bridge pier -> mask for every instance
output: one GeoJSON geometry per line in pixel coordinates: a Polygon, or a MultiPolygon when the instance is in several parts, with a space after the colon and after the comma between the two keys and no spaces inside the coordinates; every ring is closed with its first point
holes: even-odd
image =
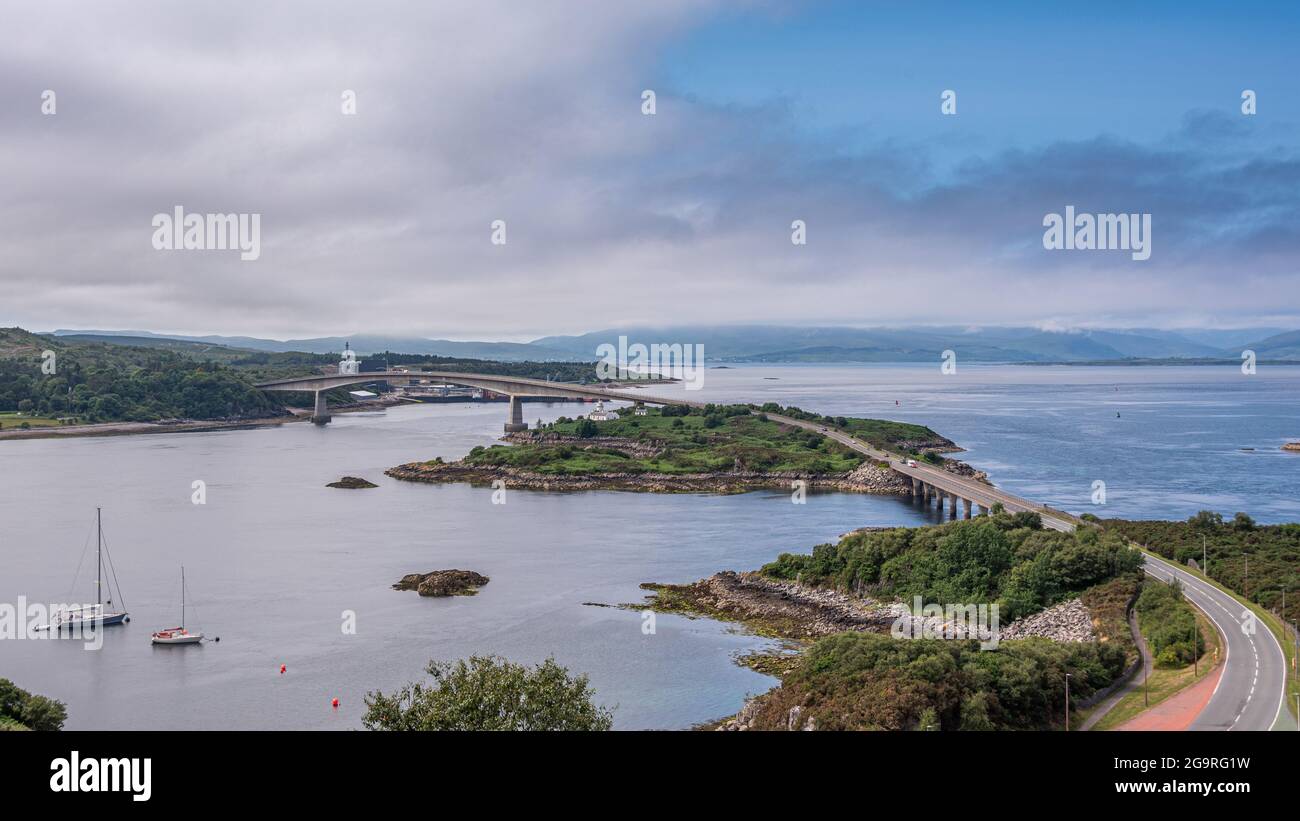
{"type": "Polygon", "coordinates": [[[963,511],[963,519],[972,519],[972,501],[969,499],[963,499],[964,510],[963,511]]]}
{"type": "Polygon", "coordinates": [[[519,432],[527,430],[527,424],[523,421],[522,408],[522,403],[519,396],[511,395],[509,403],[509,418],[504,427],[505,433],[519,432]]]}
{"type": "Polygon", "coordinates": [[[312,423],[319,425],[323,425],[328,424],[331,420],[331,416],[329,412],[325,392],[319,389],[315,394],[314,412],[311,418],[312,423]]]}
{"type": "Polygon", "coordinates": [[[924,488],[924,483],[912,476],[911,481],[911,494],[914,501],[919,498],[923,498],[924,488]]]}
{"type": "Polygon", "coordinates": [[[948,494],[949,512],[949,518],[956,519],[957,517],[957,511],[958,497],[952,494],[948,494]]]}

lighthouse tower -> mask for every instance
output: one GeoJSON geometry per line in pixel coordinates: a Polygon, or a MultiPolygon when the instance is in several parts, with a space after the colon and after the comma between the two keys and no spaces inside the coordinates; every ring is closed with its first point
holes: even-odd
{"type": "Polygon", "coordinates": [[[356,357],[355,352],[350,349],[350,343],[345,343],[345,350],[339,363],[337,371],[339,375],[357,375],[360,371],[360,364],[356,357]]]}

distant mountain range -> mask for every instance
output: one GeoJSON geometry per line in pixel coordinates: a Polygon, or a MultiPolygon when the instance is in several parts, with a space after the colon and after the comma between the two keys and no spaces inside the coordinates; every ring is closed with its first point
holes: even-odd
{"type": "Polygon", "coordinates": [[[1080,362],[1143,359],[1240,359],[1242,350],[1253,349],[1260,360],[1300,360],[1300,330],[1257,328],[1202,330],[1115,329],[1054,332],[1025,327],[957,328],[953,327],[865,328],[752,325],[744,326],[627,327],[570,336],[549,336],[525,343],[450,340],[361,334],[285,341],[235,336],[193,336],[158,334],[146,331],[56,330],[56,336],[158,346],[171,341],[206,344],[259,351],[328,353],[341,351],[346,342],[361,355],[391,352],[514,361],[592,361],[600,344],[617,344],[621,335],[631,343],[703,344],[707,360],[718,362],[898,362],[939,360],[944,350],[954,350],[962,361],[974,362],[1080,362]]]}

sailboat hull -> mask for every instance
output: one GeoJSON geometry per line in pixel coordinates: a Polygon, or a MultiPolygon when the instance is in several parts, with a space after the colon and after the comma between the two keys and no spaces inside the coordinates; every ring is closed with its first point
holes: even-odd
{"type": "Polygon", "coordinates": [[[156,634],[151,637],[151,642],[156,645],[166,645],[164,646],[199,644],[203,638],[202,634],[195,634],[183,633],[181,634],[156,634]]]}
{"type": "Polygon", "coordinates": [[[128,613],[107,613],[100,616],[75,616],[59,622],[54,625],[56,629],[61,630],[67,629],[71,630],[91,623],[97,627],[120,625],[129,622],[130,618],[128,613]]]}

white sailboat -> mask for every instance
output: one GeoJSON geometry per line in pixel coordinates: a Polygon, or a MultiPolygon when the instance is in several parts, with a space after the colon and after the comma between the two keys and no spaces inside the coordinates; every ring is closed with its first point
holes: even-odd
{"type": "Polygon", "coordinates": [[[151,643],[161,645],[175,645],[198,644],[203,640],[203,633],[191,633],[185,629],[185,579],[183,565],[181,569],[182,585],[182,613],[181,626],[168,628],[153,632],[151,636],[151,643]]]}
{"type": "MultiPolygon", "coordinates": [[[[130,621],[130,616],[125,610],[105,609],[105,604],[113,608],[112,586],[109,591],[110,597],[108,601],[104,601],[103,590],[105,579],[103,568],[103,558],[107,553],[107,546],[104,541],[102,523],[102,509],[97,507],[96,524],[96,604],[77,607],[63,607],[53,611],[49,624],[38,626],[36,630],[75,630],[86,629],[87,624],[100,627],[124,624],[130,621]]],[[[117,587],[117,598],[121,600],[121,590],[117,587]]],[[[112,575],[116,587],[115,569],[112,575]]]]}

